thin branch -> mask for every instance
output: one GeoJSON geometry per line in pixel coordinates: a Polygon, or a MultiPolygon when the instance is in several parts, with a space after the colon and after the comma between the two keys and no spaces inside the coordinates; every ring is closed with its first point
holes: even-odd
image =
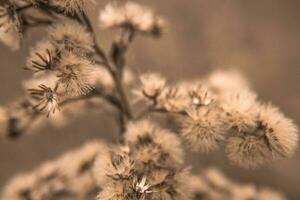
{"type": "MultiPolygon", "coordinates": [[[[27,100],[29,99],[23,99],[19,104],[24,111],[28,113],[27,114],[24,118],[10,117],[8,121],[8,128],[7,132],[6,137],[10,139],[16,139],[27,132],[32,126],[33,123],[40,117],[44,115],[44,113],[36,111],[37,110],[32,109],[32,104],[27,100]],[[19,127],[19,123],[23,120],[29,121],[26,123],[21,127],[19,127]]],[[[95,90],[86,95],[67,99],[59,103],[60,108],[62,108],[67,105],[80,101],[82,101],[96,97],[102,98],[108,102],[113,105],[118,109],[122,109],[117,98],[109,94],[106,94],[101,91],[97,90],[95,90]]]]}

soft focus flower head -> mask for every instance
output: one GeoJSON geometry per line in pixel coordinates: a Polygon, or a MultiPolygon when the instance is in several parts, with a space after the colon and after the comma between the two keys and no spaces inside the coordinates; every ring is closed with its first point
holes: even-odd
{"type": "Polygon", "coordinates": [[[248,90],[242,90],[244,91],[234,92],[230,92],[225,95],[224,96],[220,101],[221,101],[221,106],[223,109],[225,113],[224,122],[229,125],[229,128],[232,128],[238,132],[241,132],[249,130],[255,128],[257,125],[258,109],[259,105],[257,101],[256,100],[256,94],[248,90]]]}
{"type": "Polygon", "coordinates": [[[95,3],[95,0],[49,0],[49,3],[54,6],[58,8],[66,13],[74,14],[77,13],[83,12],[84,10],[85,3],[95,3]]]}
{"type": "Polygon", "coordinates": [[[209,106],[211,104],[215,101],[215,99],[211,93],[208,89],[208,88],[203,85],[197,85],[196,88],[190,91],[189,94],[191,101],[191,105],[197,107],[205,106],[209,106]]]}
{"type": "Polygon", "coordinates": [[[56,110],[59,109],[58,101],[59,101],[57,93],[50,88],[44,85],[39,85],[37,89],[31,89],[27,90],[30,92],[31,97],[37,99],[38,101],[38,102],[33,108],[39,111],[40,112],[46,111],[48,117],[51,113],[55,113],[56,110]]]}
{"type": "Polygon", "coordinates": [[[224,140],[225,136],[226,130],[223,123],[220,119],[219,111],[217,107],[212,107],[208,109],[202,108],[198,109],[196,108],[192,108],[187,110],[187,115],[182,123],[181,135],[184,139],[189,147],[195,151],[208,152],[214,150],[218,148],[218,144],[224,140]]]}
{"type": "Polygon", "coordinates": [[[20,48],[22,37],[21,21],[16,9],[16,5],[11,2],[12,1],[5,0],[0,2],[0,41],[1,41],[8,46],[13,50],[17,50],[20,48]]]}
{"type": "Polygon", "coordinates": [[[105,8],[100,14],[99,18],[102,26],[108,28],[120,27],[129,28],[134,30],[140,32],[153,35],[160,35],[163,27],[165,23],[162,18],[154,15],[150,9],[143,7],[136,3],[132,2],[127,2],[122,5],[114,4],[108,4],[105,8]]]}
{"type": "Polygon", "coordinates": [[[159,128],[156,124],[146,120],[128,124],[127,130],[124,136],[125,140],[128,144],[132,155],[138,162],[147,164],[151,163],[157,166],[162,166],[166,165],[169,166],[173,166],[177,164],[181,164],[183,161],[183,152],[179,138],[176,137],[175,134],[167,130],[159,128]]]}
{"type": "Polygon", "coordinates": [[[276,107],[270,104],[260,106],[260,111],[259,118],[260,126],[259,128],[263,130],[266,142],[275,160],[276,159],[282,157],[288,157],[292,155],[295,151],[297,147],[298,141],[298,129],[292,120],[288,118],[276,107]]]}
{"type": "Polygon", "coordinates": [[[94,82],[93,75],[94,71],[96,71],[96,65],[95,65],[89,60],[85,58],[79,57],[76,55],[72,53],[67,53],[62,55],[58,68],[57,67],[58,72],[57,77],[59,78],[58,81],[58,85],[60,89],[62,87],[65,92],[69,95],[74,96],[85,95],[89,93],[90,91],[94,89],[93,82],[94,82]]]}
{"type": "Polygon", "coordinates": [[[137,100],[141,100],[139,99],[145,100],[150,102],[148,103],[156,104],[158,96],[160,95],[166,84],[166,79],[162,76],[160,74],[152,73],[145,73],[147,74],[142,74],[140,77],[141,84],[139,88],[133,91],[136,96],[137,96],[137,100]]]}
{"type": "Polygon", "coordinates": [[[186,88],[174,86],[168,86],[167,88],[166,86],[159,96],[157,102],[158,100],[158,106],[168,111],[169,112],[185,112],[186,108],[188,107],[190,102],[190,98],[188,95],[186,88]]]}
{"type": "Polygon", "coordinates": [[[229,159],[236,164],[243,167],[248,168],[253,168],[259,165],[261,165],[271,160],[272,156],[266,144],[264,138],[255,136],[251,136],[247,135],[249,136],[242,136],[230,137],[227,142],[226,148],[226,152],[229,159]]]}
{"type": "Polygon", "coordinates": [[[28,57],[27,64],[25,68],[26,69],[31,70],[35,72],[38,72],[48,70],[54,70],[58,61],[59,61],[58,49],[54,46],[52,42],[51,42],[47,40],[46,41],[42,41],[37,44],[32,50],[31,48],[30,56],[28,57]]]}
{"type": "Polygon", "coordinates": [[[234,92],[238,92],[250,88],[250,85],[247,79],[238,71],[234,69],[228,69],[226,70],[217,70],[213,72],[206,78],[206,82],[209,87],[214,91],[217,93],[222,95],[223,93],[234,92]]]}
{"type": "Polygon", "coordinates": [[[50,37],[59,50],[62,51],[64,50],[73,51],[74,53],[83,54],[83,55],[92,53],[94,50],[93,48],[94,44],[93,39],[90,33],[88,32],[87,32],[86,28],[78,23],[73,21],[68,20],[51,27],[49,31],[50,31],[50,37]]]}

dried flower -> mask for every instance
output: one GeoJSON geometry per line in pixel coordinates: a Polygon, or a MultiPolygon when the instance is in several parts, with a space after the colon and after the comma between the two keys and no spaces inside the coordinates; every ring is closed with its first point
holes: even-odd
{"type": "Polygon", "coordinates": [[[255,136],[251,136],[247,135],[249,136],[242,136],[230,137],[227,142],[226,149],[227,155],[229,159],[240,166],[248,168],[252,168],[262,164],[270,160],[271,158],[271,154],[263,138],[255,136]]]}
{"type": "Polygon", "coordinates": [[[137,96],[138,100],[140,99],[144,99],[150,101],[152,102],[150,103],[156,104],[158,96],[160,95],[166,84],[166,79],[162,76],[158,74],[152,73],[148,73],[146,74],[142,74],[140,77],[141,84],[140,88],[134,91],[134,92],[137,96]]]}
{"type": "Polygon", "coordinates": [[[203,85],[197,85],[196,88],[190,91],[189,94],[191,101],[191,105],[198,107],[204,106],[208,106],[212,103],[214,102],[214,98],[208,90],[208,88],[203,85]]]}
{"type": "Polygon", "coordinates": [[[190,99],[186,90],[182,87],[178,87],[174,86],[176,87],[165,87],[165,88],[161,93],[161,94],[158,98],[158,107],[161,107],[170,112],[184,112],[187,107],[189,106],[190,100],[190,99]]]}
{"type": "Polygon", "coordinates": [[[104,148],[100,153],[95,163],[94,172],[97,181],[100,186],[103,185],[108,182],[109,179],[118,180],[126,180],[130,178],[134,171],[134,167],[135,165],[134,161],[129,155],[129,154],[121,150],[116,150],[117,147],[114,147],[115,150],[104,148]]]}
{"type": "Polygon", "coordinates": [[[187,111],[187,115],[182,123],[181,135],[192,149],[192,150],[197,151],[206,152],[214,150],[217,148],[219,143],[224,140],[226,130],[220,116],[219,111],[217,107],[210,107],[212,108],[188,109],[187,111]]]}
{"type": "Polygon", "coordinates": [[[16,9],[16,5],[11,2],[12,1],[6,0],[0,2],[0,40],[5,44],[11,48],[13,50],[18,50],[20,47],[22,35],[21,30],[21,21],[16,9]]]}
{"type": "Polygon", "coordinates": [[[288,157],[292,155],[295,151],[297,146],[298,140],[298,130],[296,126],[291,119],[287,118],[278,108],[271,105],[272,104],[269,104],[261,106],[260,111],[259,119],[260,125],[260,129],[262,129],[264,133],[264,138],[269,149],[271,151],[274,158],[275,159],[282,157],[288,157]]]}
{"type": "Polygon", "coordinates": [[[54,70],[59,59],[58,52],[57,48],[49,41],[42,41],[37,44],[36,47],[31,50],[30,55],[27,61],[27,65],[25,69],[28,69],[33,71],[36,72],[48,70],[54,70]]]}
{"type": "Polygon", "coordinates": [[[225,113],[226,114],[224,119],[225,123],[229,125],[230,127],[239,132],[250,130],[256,127],[257,123],[256,125],[258,114],[258,109],[259,105],[256,101],[256,94],[255,94],[248,90],[243,91],[230,93],[230,92],[225,95],[224,94],[224,98],[220,100],[222,105],[221,105],[225,113]]]}
{"type": "Polygon", "coordinates": [[[99,17],[101,25],[107,28],[122,27],[129,28],[139,32],[155,35],[159,35],[161,33],[164,23],[163,19],[154,15],[150,9],[143,7],[136,3],[132,2],[126,2],[124,5],[108,4],[102,12],[101,12],[99,17]]]}
{"type": "Polygon", "coordinates": [[[55,160],[46,162],[41,166],[31,172],[17,175],[5,186],[1,199],[18,200],[32,199],[37,200],[55,199],[90,200],[94,199],[99,189],[99,188],[95,183],[91,173],[92,171],[92,164],[99,150],[101,149],[102,143],[98,141],[92,141],[87,143],[78,149],[67,153],[55,160]]]}
{"type": "Polygon", "coordinates": [[[124,136],[126,141],[129,145],[132,155],[139,163],[148,165],[152,164],[156,166],[174,166],[174,164],[179,164],[183,162],[183,153],[180,141],[172,132],[158,128],[155,124],[145,120],[129,124],[126,132],[124,136]]]}
{"type": "Polygon", "coordinates": [[[214,91],[219,94],[222,94],[230,92],[238,92],[247,89],[249,89],[250,85],[249,83],[241,73],[236,70],[232,69],[228,69],[230,70],[217,70],[212,73],[206,78],[206,82],[209,87],[214,91]]]}
{"type": "Polygon", "coordinates": [[[70,53],[69,53],[62,55],[58,68],[57,67],[58,73],[58,83],[59,87],[62,87],[63,89],[67,94],[72,96],[85,95],[95,88],[92,85],[94,81],[93,76],[94,71],[97,69],[95,65],[90,61],[84,58],[79,57],[74,54],[70,53]]]}
{"type": "Polygon", "coordinates": [[[85,3],[90,2],[94,2],[94,0],[60,0],[49,0],[49,3],[57,7],[61,10],[67,13],[69,13],[73,14],[82,12],[84,9],[84,7],[85,3]]]}
{"type": "Polygon", "coordinates": [[[39,84],[38,89],[31,89],[27,90],[29,91],[31,96],[39,101],[33,108],[41,112],[46,111],[47,115],[47,118],[51,113],[55,113],[56,110],[59,109],[58,102],[58,97],[57,93],[50,88],[44,85],[40,85],[39,84]]]}
{"type": "Polygon", "coordinates": [[[64,22],[56,25],[50,28],[50,37],[52,40],[55,46],[61,51],[65,50],[72,51],[74,52],[72,53],[77,53],[80,55],[84,55],[92,53],[94,50],[93,48],[94,44],[93,39],[90,33],[88,32],[87,31],[85,27],[81,25],[77,22],[71,21],[64,21],[64,22]]]}

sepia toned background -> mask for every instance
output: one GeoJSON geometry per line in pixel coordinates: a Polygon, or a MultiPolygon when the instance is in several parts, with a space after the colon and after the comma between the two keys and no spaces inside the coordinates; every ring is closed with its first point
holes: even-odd
{"type": "MultiPolygon", "coordinates": [[[[240,70],[249,80],[258,93],[261,99],[272,102],[282,108],[287,115],[294,119],[300,126],[300,58],[299,54],[300,50],[300,0],[253,0],[249,1],[235,0],[139,0],[167,18],[169,22],[165,35],[160,40],[154,40],[150,38],[139,38],[130,49],[128,56],[128,64],[138,73],[149,71],[158,71],[172,80],[195,78],[204,76],[215,69],[226,68],[235,68],[240,70]]],[[[21,138],[16,141],[8,141],[0,143],[0,189],[14,173],[31,170],[36,166],[46,160],[55,158],[63,152],[76,147],[93,138],[102,137],[112,141],[117,132],[112,115],[102,115],[98,113],[91,116],[85,114],[73,123],[59,129],[49,126],[29,136],[21,138]]],[[[300,196],[300,178],[299,174],[300,160],[300,151],[291,159],[284,160],[253,170],[244,170],[231,164],[225,157],[224,152],[220,151],[209,155],[191,154],[190,159],[195,171],[210,166],[216,166],[224,170],[230,177],[243,182],[253,182],[259,185],[267,185],[282,191],[286,193],[289,199],[298,200],[300,196]]],[[[22,70],[25,62],[29,47],[42,37],[44,32],[36,29],[29,32],[28,36],[24,43],[24,48],[18,52],[12,52],[0,44],[0,105],[4,104],[24,94],[19,83],[31,74],[22,70]]],[[[99,29],[98,42],[107,49],[113,32],[101,31],[97,24],[97,8],[88,8],[89,14],[99,29]]],[[[108,1],[98,0],[100,9],[108,1]]]]}

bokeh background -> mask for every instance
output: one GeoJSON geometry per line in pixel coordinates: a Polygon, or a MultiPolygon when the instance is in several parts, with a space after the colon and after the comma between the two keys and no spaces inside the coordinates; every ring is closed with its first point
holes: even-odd
{"type": "MultiPolygon", "coordinates": [[[[215,69],[226,68],[232,68],[239,69],[249,80],[258,93],[261,99],[272,102],[282,108],[286,114],[295,120],[300,126],[300,58],[299,54],[300,50],[300,0],[253,0],[249,1],[237,0],[146,0],[139,1],[149,6],[167,18],[169,22],[167,31],[161,39],[139,38],[132,46],[128,55],[128,62],[135,72],[158,71],[172,80],[177,80],[201,77],[215,69]]],[[[7,141],[0,143],[0,189],[14,173],[31,170],[36,166],[46,160],[55,158],[63,152],[81,145],[86,141],[94,138],[103,137],[107,140],[112,140],[117,133],[112,115],[104,115],[99,113],[91,115],[85,114],[73,123],[59,129],[49,126],[33,134],[15,141],[7,141]]],[[[259,185],[267,185],[284,192],[291,200],[298,200],[300,196],[300,178],[299,174],[300,160],[300,151],[291,159],[284,160],[253,170],[245,170],[231,164],[222,151],[208,155],[192,154],[190,160],[198,171],[201,167],[216,166],[222,169],[231,177],[242,182],[253,182],[259,185]]],[[[22,70],[28,53],[29,47],[42,37],[45,32],[36,29],[30,31],[24,43],[24,48],[18,52],[12,52],[0,43],[0,104],[5,104],[24,94],[20,82],[29,77],[29,73],[22,70]]],[[[97,8],[88,8],[90,16],[99,30],[98,42],[107,48],[112,39],[112,32],[101,31],[97,24],[97,8]]],[[[109,1],[98,0],[100,9],[109,1]]]]}

